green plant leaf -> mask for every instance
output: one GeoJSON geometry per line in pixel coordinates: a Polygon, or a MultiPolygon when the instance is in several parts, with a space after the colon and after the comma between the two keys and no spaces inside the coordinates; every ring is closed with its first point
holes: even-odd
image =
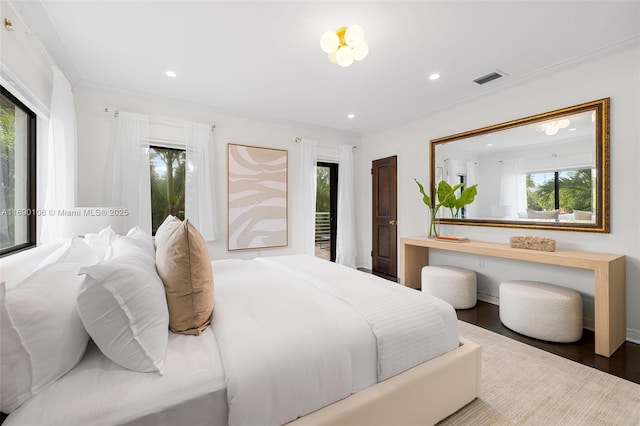
{"type": "Polygon", "coordinates": [[[432,204],[431,199],[426,193],[423,186],[418,180],[414,178],[414,180],[417,184],[419,188],[420,193],[423,195],[423,201],[426,206],[430,209],[433,207],[432,204]]]}
{"type": "Polygon", "coordinates": [[[477,184],[468,187],[463,190],[460,196],[456,199],[455,206],[458,209],[460,209],[466,205],[471,203],[474,201],[477,194],[477,184]]]}
{"type": "Polygon", "coordinates": [[[459,186],[451,187],[446,181],[441,180],[438,185],[437,193],[439,205],[451,209],[455,204],[455,191],[459,186]]]}
{"type": "Polygon", "coordinates": [[[423,185],[418,180],[414,178],[415,183],[416,182],[423,197],[423,201],[430,211],[432,218],[434,218],[436,214],[441,207],[446,207],[451,211],[452,217],[458,217],[459,212],[462,207],[473,202],[477,194],[477,183],[463,190],[457,198],[455,192],[465,184],[461,183],[457,184],[452,187],[448,182],[441,180],[438,184],[436,192],[438,203],[432,203],[432,199],[426,193],[423,185]]]}

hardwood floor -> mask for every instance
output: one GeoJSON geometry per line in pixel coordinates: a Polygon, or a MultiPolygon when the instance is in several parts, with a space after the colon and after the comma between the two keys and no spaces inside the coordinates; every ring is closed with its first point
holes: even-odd
{"type": "Polygon", "coordinates": [[[552,343],[530,338],[507,329],[499,320],[499,306],[490,303],[479,301],[475,308],[464,310],[457,310],[458,319],[467,322],[513,339],[602,371],[625,379],[640,385],[640,345],[626,342],[609,358],[601,356],[595,354],[594,332],[585,329],[581,340],[575,343],[552,343]]]}

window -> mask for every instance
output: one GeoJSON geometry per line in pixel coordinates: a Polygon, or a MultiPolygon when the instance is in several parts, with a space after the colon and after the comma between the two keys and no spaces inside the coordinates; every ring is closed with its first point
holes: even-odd
{"type": "Polygon", "coordinates": [[[36,115],[3,87],[0,85],[0,173],[2,180],[0,191],[0,256],[4,255],[36,245],[36,164],[35,160],[36,138],[36,115]]]}
{"type": "Polygon", "coordinates": [[[592,212],[595,201],[595,182],[596,170],[590,168],[545,172],[527,173],[527,207],[532,210],[552,210],[559,209],[561,213],[571,213],[575,210],[592,212]]]}
{"type": "Polygon", "coordinates": [[[154,146],[150,146],[151,201],[152,221],[152,232],[155,236],[155,232],[169,214],[184,220],[185,214],[185,172],[186,154],[184,149],[177,149],[154,146]]]}
{"type": "Polygon", "coordinates": [[[316,256],[331,261],[335,261],[336,257],[337,213],[337,196],[338,164],[318,162],[316,167],[317,179],[316,210],[315,233],[315,252],[316,256]]]}

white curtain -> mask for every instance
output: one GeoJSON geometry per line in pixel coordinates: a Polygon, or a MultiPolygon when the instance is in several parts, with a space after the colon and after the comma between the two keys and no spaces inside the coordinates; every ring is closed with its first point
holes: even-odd
{"type": "Polygon", "coordinates": [[[526,189],[526,175],[524,169],[524,161],[521,159],[511,159],[502,161],[501,185],[500,192],[500,205],[506,206],[506,217],[511,218],[518,218],[519,213],[526,215],[527,206],[526,189]]]}
{"type": "Polygon", "coordinates": [[[185,123],[186,167],[185,200],[185,217],[196,226],[206,241],[214,241],[218,238],[214,174],[216,169],[214,166],[212,133],[210,125],[198,123],[185,123]]]}
{"type": "Polygon", "coordinates": [[[45,191],[44,209],[49,213],[42,220],[41,242],[45,243],[57,241],[72,234],[71,222],[62,215],[58,214],[58,210],[75,208],[76,204],[76,161],[77,141],[76,116],[73,96],[70,84],[61,71],[53,66],[53,89],[51,101],[48,138],[47,157],[47,183],[45,191]]]}
{"type": "MultiPolygon", "coordinates": [[[[468,187],[477,184],[477,164],[469,160],[466,164],[466,183],[465,187],[468,187]]],[[[475,202],[465,206],[466,218],[478,218],[477,208],[477,204],[475,202]]]]}
{"type": "Polygon", "coordinates": [[[339,152],[338,189],[337,235],[336,248],[336,263],[351,267],[356,269],[356,235],[354,191],[353,178],[353,147],[349,145],[340,145],[339,152]]]}
{"type": "Polygon", "coordinates": [[[315,255],[315,229],[317,178],[316,172],[317,158],[317,142],[309,140],[301,140],[301,155],[300,159],[301,163],[300,171],[301,175],[302,195],[302,207],[301,212],[303,223],[302,222],[303,238],[303,253],[309,255],[315,255]]]}
{"type": "Polygon", "coordinates": [[[136,225],[151,234],[152,223],[151,214],[151,200],[149,146],[149,117],[125,112],[120,112],[117,121],[116,146],[112,193],[112,206],[127,208],[129,212],[127,218],[127,230],[136,225]]]}
{"type": "Polygon", "coordinates": [[[460,160],[456,160],[448,159],[447,162],[447,181],[451,186],[455,186],[455,185],[460,183],[459,175],[465,175],[465,162],[460,160]]]}

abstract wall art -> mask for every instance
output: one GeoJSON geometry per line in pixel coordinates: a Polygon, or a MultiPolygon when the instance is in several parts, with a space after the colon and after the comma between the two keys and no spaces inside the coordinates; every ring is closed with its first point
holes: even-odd
{"type": "Polygon", "coordinates": [[[229,143],[227,152],[228,174],[228,251],[288,246],[288,205],[287,201],[288,169],[288,150],[243,145],[229,143]]]}

